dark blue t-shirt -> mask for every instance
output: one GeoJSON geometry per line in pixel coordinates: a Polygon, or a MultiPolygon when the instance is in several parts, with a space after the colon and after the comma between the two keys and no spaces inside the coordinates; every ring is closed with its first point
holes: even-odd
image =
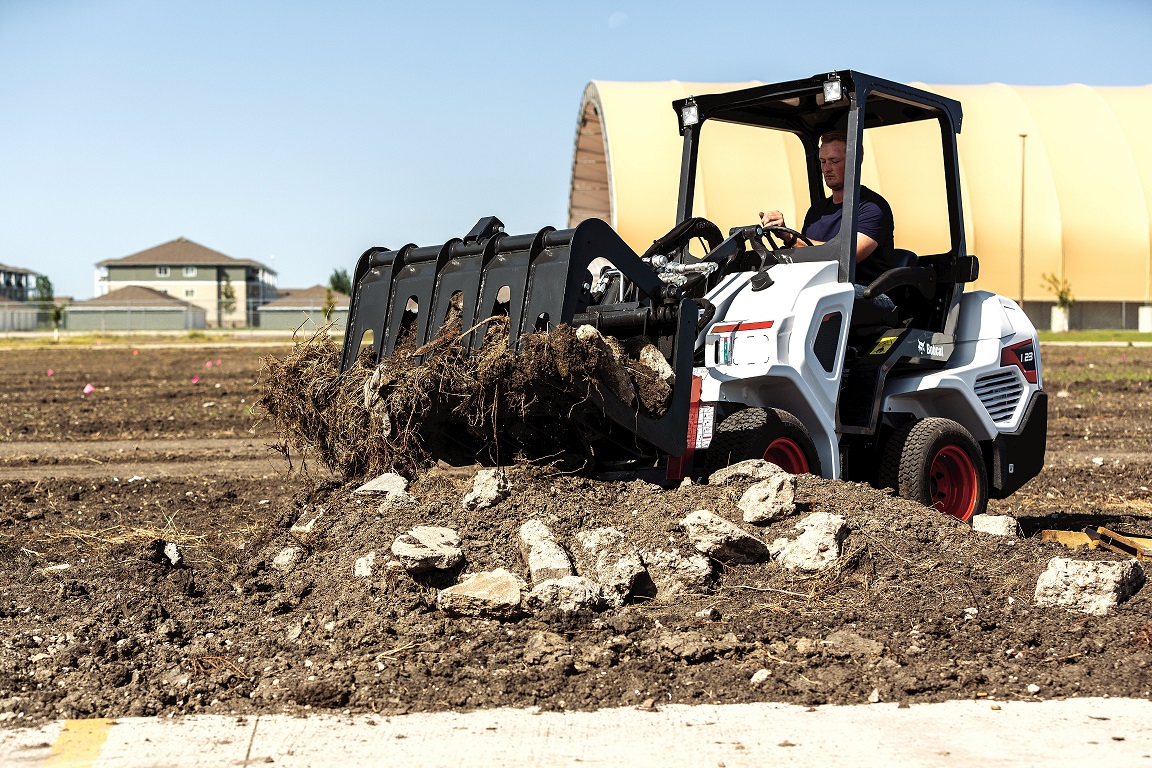
{"type": "MultiPolygon", "coordinates": [[[[841,228],[843,208],[839,206],[831,213],[825,214],[808,226],[804,233],[811,239],[826,242],[834,238],[841,228]]],[[[883,214],[879,206],[872,202],[866,201],[859,206],[859,219],[858,232],[867,235],[878,242],[880,241],[881,225],[883,214]]]]}
{"type": "MultiPolygon", "coordinates": [[[[878,242],[878,246],[869,257],[856,264],[854,282],[866,285],[892,266],[893,236],[894,225],[891,209],[884,198],[866,187],[860,186],[861,198],[859,212],[858,232],[867,235],[878,242]]],[[[809,209],[801,231],[810,238],[826,242],[834,238],[841,228],[843,204],[833,203],[830,196],[820,201],[809,209]]]]}

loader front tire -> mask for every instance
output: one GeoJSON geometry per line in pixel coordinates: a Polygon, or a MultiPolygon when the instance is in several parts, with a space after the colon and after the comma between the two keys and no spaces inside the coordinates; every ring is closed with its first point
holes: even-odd
{"type": "Polygon", "coordinates": [[[707,466],[709,474],[732,464],[749,459],[763,459],[779,466],[791,474],[810,473],[819,476],[821,472],[820,461],[813,440],[804,425],[791,413],[778,409],[747,408],[725,418],[717,427],[708,450],[707,466]]]}
{"type": "Polygon", "coordinates": [[[966,522],[974,516],[985,512],[988,499],[988,484],[987,473],[978,445],[965,428],[955,421],[942,418],[928,418],[906,424],[894,432],[885,447],[879,478],[880,487],[892,487],[899,496],[924,504],[966,522]]]}

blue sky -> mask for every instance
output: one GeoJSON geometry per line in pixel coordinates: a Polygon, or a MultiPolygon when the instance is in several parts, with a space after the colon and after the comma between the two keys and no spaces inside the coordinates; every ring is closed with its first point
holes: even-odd
{"type": "Polygon", "coordinates": [[[277,270],[282,288],[324,283],[335,267],[352,268],[360,252],[373,245],[434,244],[465,233],[480,216],[498,214],[514,233],[564,225],[574,132],[581,92],[589,80],[773,81],[849,67],[897,80],[948,83],[1140,85],[1152,83],[1152,4],[1148,0],[846,3],[712,2],[546,2],[434,3],[265,1],[0,0],[0,262],[47,273],[61,296],[92,297],[94,262],[129,254],[183,236],[235,257],[260,260],[277,270]]]}

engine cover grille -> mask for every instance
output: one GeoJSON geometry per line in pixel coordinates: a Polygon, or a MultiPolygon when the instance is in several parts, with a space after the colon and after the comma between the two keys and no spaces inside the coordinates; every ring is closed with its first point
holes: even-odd
{"type": "Polygon", "coordinates": [[[1023,394],[1024,386],[1014,370],[1005,370],[994,373],[986,374],[976,379],[975,390],[977,396],[988,412],[994,423],[1008,422],[1012,417],[1023,394]]]}

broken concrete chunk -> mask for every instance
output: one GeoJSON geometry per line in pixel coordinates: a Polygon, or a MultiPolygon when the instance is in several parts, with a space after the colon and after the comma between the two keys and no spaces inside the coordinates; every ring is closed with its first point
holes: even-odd
{"type": "Polygon", "coordinates": [[[373,550],[364,556],[357,559],[354,563],[354,576],[358,578],[371,578],[373,574],[376,554],[373,550]]]}
{"type": "Polygon", "coordinates": [[[795,530],[803,531],[800,536],[793,540],[782,538],[776,539],[770,546],[771,553],[782,566],[790,570],[818,571],[831,565],[840,557],[840,546],[848,531],[843,517],[823,512],[818,512],[805,517],[796,525],[795,530]]]}
{"type": "Polygon", "coordinates": [[[183,561],[183,555],[176,543],[168,542],[164,545],[163,552],[172,567],[177,567],[181,565],[183,561]]]}
{"type": "Polygon", "coordinates": [[[996,515],[982,514],[973,516],[971,522],[974,531],[1001,536],[1015,536],[1017,532],[1017,523],[1015,518],[1007,515],[996,515]]]}
{"type": "Polygon", "coordinates": [[[678,550],[646,550],[641,550],[641,556],[650,577],[656,588],[656,600],[665,602],[683,595],[706,592],[709,588],[713,573],[713,564],[709,559],[699,554],[681,555],[678,550]]]}
{"type": "Polygon", "coordinates": [[[422,572],[432,570],[444,570],[456,566],[463,559],[462,542],[457,532],[449,528],[430,526],[418,526],[396,538],[391,547],[391,552],[409,572],[422,572]]]}
{"type": "Polygon", "coordinates": [[[758,687],[768,680],[771,676],[771,672],[767,669],[761,668],[754,673],[750,679],[750,683],[751,687],[756,688],[758,687]]]}
{"type": "Polygon", "coordinates": [[[768,548],[761,540],[747,533],[730,522],[707,510],[697,510],[680,521],[680,526],[685,529],[694,547],[700,552],[722,562],[737,563],[757,563],[769,558],[768,548]]]}
{"type": "Polygon", "coordinates": [[[389,494],[406,492],[408,481],[401,475],[394,473],[385,473],[357,488],[354,492],[358,494],[377,493],[389,494]]]}
{"type": "Polygon", "coordinates": [[[272,566],[282,572],[287,572],[293,569],[302,558],[305,550],[301,547],[291,546],[282,549],[275,556],[272,561],[272,566]]]}
{"type": "Polygon", "coordinates": [[[503,619],[515,618],[522,613],[522,598],[528,587],[523,580],[503,568],[492,571],[476,573],[464,581],[439,592],[437,602],[440,609],[451,615],[457,615],[503,619]]]}
{"type": "Polygon", "coordinates": [[[510,492],[510,486],[503,470],[499,468],[481,470],[477,472],[473,482],[472,488],[463,500],[462,505],[465,510],[476,511],[491,507],[508,496],[510,492]]]}
{"type": "Polygon", "coordinates": [[[778,517],[793,513],[795,508],[796,476],[781,471],[773,476],[755,483],[744,493],[738,504],[743,514],[743,521],[750,523],[760,523],[770,521],[778,517]]]}
{"type": "Polygon", "coordinates": [[[297,521],[290,529],[290,533],[302,543],[309,544],[315,537],[318,522],[325,512],[322,508],[310,509],[306,507],[297,521]]]}
{"type": "Polygon", "coordinates": [[[606,602],[601,586],[583,577],[573,575],[560,578],[548,579],[537,584],[527,596],[526,603],[529,609],[536,611],[551,607],[567,613],[583,610],[597,610],[603,608],[606,602]]]}
{"type": "Polygon", "coordinates": [[[623,533],[612,527],[577,532],[576,538],[579,545],[574,552],[580,574],[592,579],[600,584],[604,589],[606,599],[617,608],[635,592],[638,582],[647,575],[638,549],[627,541],[623,533]]]}
{"type": "Polygon", "coordinates": [[[576,575],[567,553],[557,541],[549,528],[539,520],[529,520],[522,525],[519,532],[521,554],[529,569],[533,584],[539,584],[546,580],[576,575]]]}
{"type": "Polygon", "coordinates": [[[611,392],[626,405],[631,405],[635,399],[635,388],[622,361],[623,351],[613,337],[604,337],[599,330],[590,325],[582,325],[576,329],[576,339],[593,349],[597,360],[597,375],[611,392]]]}
{"type": "Polygon", "coordinates": [[[556,633],[547,631],[540,631],[535,633],[529,638],[523,653],[523,660],[529,664],[537,664],[558,661],[562,656],[571,656],[571,644],[562,636],[556,633]]]}
{"type": "Polygon", "coordinates": [[[1056,556],[1050,560],[1047,568],[1039,577],[1035,591],[1036,605],[1062,607],[1092,615],[1104,615],[1119,602],[1127,599],[1138,591],[1145,582],[1145,572],[1136,560],[1121,562],[1102,562],[1080,561],[1056,556]]]}
{"type": "Polygon", "coordinates": [[[735,478],[744,479],[763,480],[785,472],[781,467],[761,459],[749,459],[722,468],[711,474],[708,479],[708,485],[722,485],[735,478]]]}

